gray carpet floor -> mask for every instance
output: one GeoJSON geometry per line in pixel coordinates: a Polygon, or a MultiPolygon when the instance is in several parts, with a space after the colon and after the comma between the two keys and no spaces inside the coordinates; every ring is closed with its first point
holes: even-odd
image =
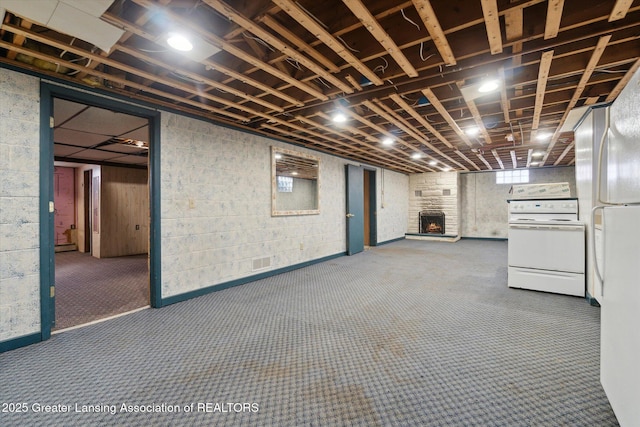
{"type": "Polygon", "coordinates": [[[405,240],[373,248],[356,256],[340,258],[162,308],[145,310],[109,321],[57,334],[49,341],[0,354],[0,401],[25,404],[26,413],[0,413],[0,425],[7,425],[242,426],[616,426],[617,422],[599,382],[599,310],[581,298],[507,288],[507,242],[501,241],[464,240],[454,243],[405,240]],[[48,409],[70,409],[70,413],[44,413],[42,405],[58,405],[48,409]]]}
{"type": "Polygon", "coordinates": [[[149,305],[149,282],[148,259],[147,254],[139,255],[97,259],[89,254],[76,251],[55,253],[56,307],[56,330],[72,327],[137,309],[149,305]]]}

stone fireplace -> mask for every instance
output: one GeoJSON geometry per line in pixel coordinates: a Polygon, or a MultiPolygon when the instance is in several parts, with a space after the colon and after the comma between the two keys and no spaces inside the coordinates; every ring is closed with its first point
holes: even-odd
{"type": "Polygon", "coordinates": [[[419,214],[419,233],[424,234],[445,234],[445,212],[427,211],[421,211],[419,214]]]}
{"type": "Polygon", "coordinates": [[[458,239],[460,235],[460,175],[456,172],[431,172],[429,173],[413,174],[409,175],[409,200],[407,237],[429,240],[458,239]]]}

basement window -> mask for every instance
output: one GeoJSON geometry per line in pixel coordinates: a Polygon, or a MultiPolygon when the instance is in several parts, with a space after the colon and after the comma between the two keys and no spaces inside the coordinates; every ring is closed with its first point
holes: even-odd
{"type": "Polygon", "coordinates": [[[523,170],[500,171],[496,173],[496,184],[510,184],[525,183],[529,183],[529,169],[521,169],[523,170]]]}
{"type": "Polygon", "coordinates": [[[277,191],[280,192],[293,192],[293,177],[283,176],[277,176],[277,191]]]}

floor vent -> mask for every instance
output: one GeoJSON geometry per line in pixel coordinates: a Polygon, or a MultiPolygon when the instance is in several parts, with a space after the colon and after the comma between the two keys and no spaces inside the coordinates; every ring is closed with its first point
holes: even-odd
{"type": "Polygon", "coordinates": [[[254,271],[270,267],[271,263],[271,261],[270,257],[266,257],[262,258],[257,258],[252,260],[253,267],[253,271],[254,271]]]}

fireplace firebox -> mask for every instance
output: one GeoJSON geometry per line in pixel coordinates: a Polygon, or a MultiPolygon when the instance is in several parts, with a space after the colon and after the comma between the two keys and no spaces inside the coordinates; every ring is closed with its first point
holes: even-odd
{"type": "Polygon", "coordinates": [[[444,212],[430,211],[419,211],[419,232],[422,234],[445,234],[445,216],[444,212]]]}

